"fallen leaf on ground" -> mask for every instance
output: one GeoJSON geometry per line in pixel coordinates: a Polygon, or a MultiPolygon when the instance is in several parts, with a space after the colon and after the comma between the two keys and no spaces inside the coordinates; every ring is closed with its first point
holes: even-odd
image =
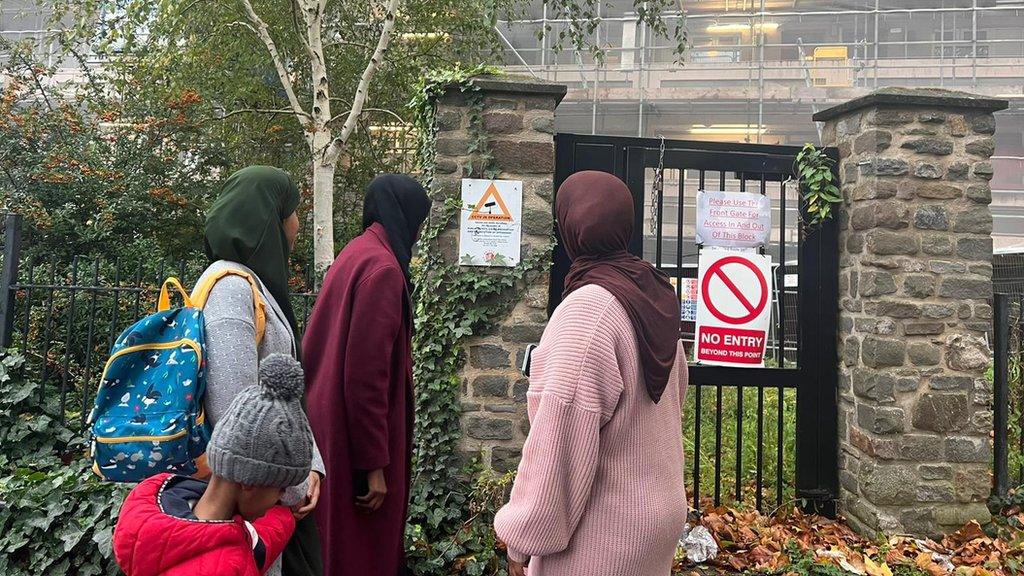
{"type": "MultiPolygon", "coordinates": [[[[706,506],[704,516],[692,515],[693,520],[707,528],[720,547],[718,558],[701,565],[700,576],[712,576],[741,573],[757,576],[794,574],[793,570],[785,571],[791,563],[810,556],[816,564],[828,565],[854,576],[889,576],[922,572],[930,576],[1024,576],[1018,566],[1024,566],[1024,511],[1017,508],[1012,516],[1002,516],[999,525],[980,525],[973,521],[939,541],[899,535],[883,540],[867,539],[857,534],[840,519],[834,520],[795,510],[784,510],[774,516],[765,516],[753,511],[706,506]],[[907,571],[912,567],[920,572],[907,571]]],[[[695,565],[681,556],[676,575],[695,565]]]]}
{"type": "Polygon", "coordinates": [[[870,576],[893,576],[892,571],[885,562],[878,564],[873,561],[870,557],[864,557],[865,572],[870,576]]]}

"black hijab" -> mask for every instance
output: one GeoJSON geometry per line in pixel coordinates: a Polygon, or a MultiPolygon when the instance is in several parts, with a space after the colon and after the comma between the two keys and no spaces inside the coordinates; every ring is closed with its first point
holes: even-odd
{"type": "Polygon", "coordinates": [[[207,213],[205,232],[205,246],[207,255],[212,261],[225,260],[239,263],[253,270],[272,295],[284,314],[298,340],[297,322],[290,301],[288,288],[290,248],[282,222],[294,213],[300,201],[299,190],[286,171],[268,166],[250,166],[234,173],[225,182],[219,196],[207,213]]]}
{"type": "Polygon", "coordinates": [[[410,266],[412,252],[420,227],[427,217],[431,206],[431,201],[422,185],[411,177],[401,174],[385,174],[375,177],[367,187],[363,211],[363,225],[364,229],[375,223],[380,223],[386,231],[390,246],[406,278],[407,283],[411,283],[410,266]]]}

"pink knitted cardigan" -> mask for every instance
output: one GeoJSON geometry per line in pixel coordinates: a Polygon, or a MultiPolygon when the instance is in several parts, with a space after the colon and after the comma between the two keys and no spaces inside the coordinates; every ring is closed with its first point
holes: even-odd
{"type": "Polygon", "coordinates": [[[530,558],[528,576],[669,576],[676,545],[683,531],[687,511],[681,414],[687,379],[685,354],[681,344],[671,379],[658,405],[652,402],[642,382],[635,336],[626,311],[606,289],[591,284],[572,293],[556,310],[533,357],[527,400],[531,427],[509,502],[496,516],[494,528],[515,561],[530,558]]]}

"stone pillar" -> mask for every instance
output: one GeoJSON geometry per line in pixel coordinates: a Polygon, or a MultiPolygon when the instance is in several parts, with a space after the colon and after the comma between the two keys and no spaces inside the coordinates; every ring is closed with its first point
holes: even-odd
{"type": "MultiPolygon", "coordinates": [[[[483,99],[483,111],[473,109],[465,93],[454,89],[442,97],[437,106],[436,170],[433,191],[435,202],[461,194],[461,178],[484,178],[487,167],[498,170],[497,178],[523,181],[523,257],[533,248],[546,247],[552,243],[554,225],[552,205],[555,159],[553,138],[555,108],[567,92],[566,86],[538,82],[528,77],[476,77],[472,82],[483,99]],[[477,140],[485,140],[491,161],[482,160],[477,140]]],[[[466,363],[462,370],[462,447],[466,452],[481,453],[483,464],[501,472],[516,468],[528,430],[525,405],[527,382],[519,370],[526,345],[538,342],[546,324],[549,274],[543,273],[531,278],[521,301],[515,304],[507,318],[486,333],[470,338],[465,347],[466,363]]],[[[453,263],[458,257],[458,222],[439,239],[447,259],[453,263]]]]}
{"type": "Polygon", "coordinates": [[[862,533],[903,532],[929,536],[958,528],[968,519],[988,519],[992,429],[991,388],[984,376],[990,356],[985,337],[992,323],[992,218],[990,212],[994,122],[993,112],[1007,107],[1008,103],[964,93],[931,89],[884,89],[816,114],[813,119],[825,122],[823,144],[839,148],[843,203],[840,213],[840,449],[841,511],[862,533]]]}

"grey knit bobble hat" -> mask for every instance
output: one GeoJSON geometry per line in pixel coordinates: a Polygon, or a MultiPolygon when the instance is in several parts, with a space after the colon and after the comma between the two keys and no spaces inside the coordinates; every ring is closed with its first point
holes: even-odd
{"type": "Polygon", "coordinates": [[[207,448],[209,466],[214,475],[248,486],[285,488],[302,483],[310,475],[312,452],[312,437],[302,402],[304,387],[304,374],[299,363],[287,355],[273,354],[261,361],[259,372],[259,385],[246,388],[233,401],[227,412],[217,423],[207,448]]]}

